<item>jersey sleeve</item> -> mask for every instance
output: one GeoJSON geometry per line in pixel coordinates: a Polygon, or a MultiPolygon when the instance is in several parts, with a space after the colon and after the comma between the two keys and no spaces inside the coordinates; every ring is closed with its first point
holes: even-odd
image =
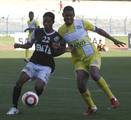
{"type": "Polygon", "coordinates": [[[86,30],[95,31],[95,26],[93,24],[86,20],[83,20],[83,23],[86,30]]]}

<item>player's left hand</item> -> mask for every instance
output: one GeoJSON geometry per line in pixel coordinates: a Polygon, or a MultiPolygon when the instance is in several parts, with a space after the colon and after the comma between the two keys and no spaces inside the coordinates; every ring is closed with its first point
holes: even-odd
{"type": "Polygon", "coordinates": [[[120,46],[124,47],[126,44],[126,43],[116,40],[114,41],[113,41],[115,45],[117,45],[118,47],[122,47],[120,46]]]}

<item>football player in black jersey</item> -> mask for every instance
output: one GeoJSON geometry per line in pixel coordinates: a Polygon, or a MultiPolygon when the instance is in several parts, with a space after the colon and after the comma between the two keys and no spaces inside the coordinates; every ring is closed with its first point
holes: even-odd
{"type": "Polygon", "coordinates": [[[53,71],[54,71],[55,67],[54,57],[63,54],[65,51],[65,43],[62,43],[60,42],[62,38],[61,37],[52,27],[53,26],[55,17],[53,13],[51,12],[46,12],[43,16],[43,24],[44,28],[41,28],[35,29],[34,33],[33,33],[31,42],[29,42],[25,44],[19,44],[15,43],[14,46],[14,48],[22,48],[27,49],[32,47],[33,43],[35,43],[35,50],[31,57],[29,61],[23,69],[18,80],[15,85],[13,90],[12,101],[13,106],[10,109],[7,113],[7,115],[14,115],[19,113],[18,105],[18,101],[21,93],[22,87],[24,84],[32,78],[34,78],[36,79],[35,88],[36,93],[39,97],[41,95],[43,91],[45,86],[48,82],[50,76],[53,71]],[[63,47],[60,47],[61,46],[63,47]]]}

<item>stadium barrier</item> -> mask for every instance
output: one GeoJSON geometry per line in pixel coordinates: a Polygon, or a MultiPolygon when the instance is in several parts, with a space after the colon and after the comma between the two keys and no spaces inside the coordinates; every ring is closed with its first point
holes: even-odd
{"type": "Polygon", "coordinates": [[[131,33],[128,33],[128,49],[131,50],[131,33]]]}

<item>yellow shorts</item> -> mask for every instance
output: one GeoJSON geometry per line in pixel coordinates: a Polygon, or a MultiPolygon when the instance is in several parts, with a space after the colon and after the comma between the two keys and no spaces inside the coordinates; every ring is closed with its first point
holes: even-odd
{"type": "Polygon", "coordinates": [[[79,58],[79,60],[75,60],[73,63],[75,67],[75,70],[80,70],[80,69],[85,71],[89,71],[90,66],[95,66],[99,68],[100,70],[101,62],[101,57],[99,53],[95,54],[94,54],[88,57],[85,57],[80,60],[79,58]]]}

